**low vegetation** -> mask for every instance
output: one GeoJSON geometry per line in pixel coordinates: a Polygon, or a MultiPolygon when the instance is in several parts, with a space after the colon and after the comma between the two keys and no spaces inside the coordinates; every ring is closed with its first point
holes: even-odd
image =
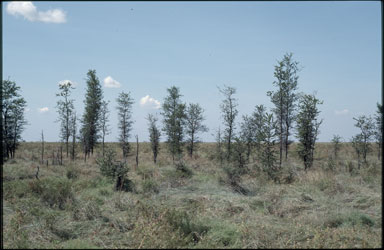
{"type": "MultiPolygon", "coordinates": [[[[181,161],[173,163],[166,146],[160,145],[160,151],[155,165],[150,143],[140,143],[140,166],[133,171],[135,153],[128,154],[127,165],[128,171],[123,171],[132,188],[115,191],[119,162],[125,162],[119,143],[107,143],[104,159],[101,145],[95,148],[94,156],[84,162],[81,155],[73,161],[65,157],[62,165],[40,165],[40,143],[21,143],[17,157],[6,162],[3,168],[3,234],[4,248],[232,248],[364,248],[381,247],[382,237],[382,225],[381,164],[375,152],[367,153],[367,163],[359,169],[354,150],[350,143],[341,143],[337,159],[332,158],[334,167],[329,167],[329,157],[334,156],[333,143],[317,143],[312,167],[304,172],[304,165],[296,152],[297,143],[291,143],[288,160],[282,163],[279,183],[269,178],[264,166],[251,159],[240,173],[234,173],[239,167],[228,165],[221,167],[215,157],[216,145],[212,143],[201,143],[199,151],[194,152],[194,159],[189,158],[189,152],[185,151],[181,161]],[[39,180],[35,177],[39,165],[39,180]]],[[[49,153],[58,147],[57,143],[45,143],[45,151],[49,153]]]]}

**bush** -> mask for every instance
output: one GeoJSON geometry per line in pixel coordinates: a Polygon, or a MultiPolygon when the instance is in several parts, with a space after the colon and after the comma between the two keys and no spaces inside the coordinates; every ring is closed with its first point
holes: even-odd
{"type": "Polygon", "coordinates": [[[200,240],[201,236],[207,233],[210,229],[208,226],[193,222],[190,217],[188,213],[184,211],[171,210],[166,212],[166,218],[168,222],[175,230],[179,230],[182,235],[186,237],[192,237],[192,240],[196,243],[200,240]]]}
{"type": "Polygon", "coordinates": [[[192,170],[183,162],[178,162],[176,165],[176,171],[178,176],[182,178],[190,178],[193,174],[192,170]]]}
{"type": "Polygon", "coordinates": [[[66,175],[68,179],[77,179],[79,176],[79,170],[73,167],[69,167],[67,170],[66,175]]]}
{"type": "Polygon", "coordinates": [[[57,177],[51,177],[44,179],[40,180],[36,180],[30,183],[31,191],[39,195],[42,201],[49,205],[49,206],[54,208],[57,207],[63,210],[67,201],[69,200],[73,200],[73,195],[70,181],[66,179],[57,177]]]}
{"type": "Polygon", "coordinates": [[[146,193],[152,192],[155,193],[159,193],[159,187],[157,183],[152,179],[145,179],[142,184],[143,188],[143,192],[146,193]]]}

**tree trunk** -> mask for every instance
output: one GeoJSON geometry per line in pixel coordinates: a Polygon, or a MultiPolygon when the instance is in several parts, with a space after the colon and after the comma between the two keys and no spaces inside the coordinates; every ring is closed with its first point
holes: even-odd
{"type": "Polygon", "coordinates": [[[139,154],[139,146],[138,139],[138,135],[136,135],[136,146],[137,144],[136,151],[136,168],[138,168],[139,160],[139,156],[138,158],[139,154]]]}

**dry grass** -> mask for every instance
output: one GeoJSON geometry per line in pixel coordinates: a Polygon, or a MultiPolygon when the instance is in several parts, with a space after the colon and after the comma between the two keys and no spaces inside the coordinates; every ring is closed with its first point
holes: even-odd
{"type": "MultiPolygon", "coordinates": [[[[293,173],[292,180],[277,184],[267,179],[266,175],[258,170],[257,163],[249,164],[250,172],[241,178],[241,184],[250,191],[248,195],[242,195],[233,191],[231,187],[222,181],[225,177],[224,169],[211,158],[214,143],[202,143],[194,160],[185,155],[184,163],[194,173],[188,177],[178,174],[162,143],[157,165],[153,164],[151,151],[148,142],[140,145],[139,167],[134,170],[134,152],[128,160],[130,167],[129,177],[135,185],[135,192],[114,192],[114,183],[102,176],[95,162],[96,157],[101,153],[97,150],[93,158],[86,162],[79,156],[74,163],[64,156],[64,166],[50,164],[52,159],[48,158],[49,165],[39,165],[40,153],[40,143],[23,143],[17,152],[16,159],[8,161],[3,167],[3,248],[214,248],[381,248],[382,236],[382,168],[375,151],[369,157],[369,165],[359,169],[351,146],[345,142],[333,168],[329,167],[328,157],[332,151],[330,143],[319,143],[316,149],[314,167],[306,172],[294,151],[296,144],[291,145],[290,159],[284,163],[284,176],[293,173]],[[40,166],[40,180],[35,180],[35,171],[40,166]]],[[[46,143],[47,156],[51,157],[53,149],[57,149],[58,144],[46,143]]],[[[117,144],[108,144],[118,152],[118,158],[122,156],[117,144]]]]}

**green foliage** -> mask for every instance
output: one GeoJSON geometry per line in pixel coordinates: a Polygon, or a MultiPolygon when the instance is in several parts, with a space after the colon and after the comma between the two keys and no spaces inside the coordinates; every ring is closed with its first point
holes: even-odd
{"type": "Polygon", "coordinates": [[[341,137],[338,135],[334,135],[331,141],[332,141],[333,145],[333,148],[335,159],[339,158],[338,157],[338,152],[340,151],[341,147],[341,143],[342,137],[341,137]]]}
{"type": "Polygon", "coordinates": [[[186,162],[180,161],[176,163],[176,172],[179,177],[184,178],[188,178],[192,177],[193,173],[191,169],[184,163],[186,162]]]}
{"type": "Polygon", "coordinates": [[[220,109],[221,109],[225,127],[223,139],[224,139],[226,146],[226,157],[229,162],[231,155],[231,147],[235,129],[235,121],[236,117],[238,114],[237,105],[238,107],[237,100],[232,96],[236,93],[236,89],[234,87],[226,86],[224,84],[224,88],[222,89],[219,88],[220,93],[223,94],[224,98],[221,105],[220,104],[220,109]]]}
{"type": "Polygon", "coordinates": [[[173,86],[167,89],[168,95],[164,100],[162,107],[163,123],[164,126],[163,129],[167,137],[167,143],[169,151],[172,155],[172,159],[174,162],[175,156],[181,159],[183,141],[185,132],[184,127],[186,116],[185,111],[186,107],[184,103],[182,103],[180,97],[182,96],[178,87],[173,86]]]}
{"type": "Polygon", "coordinates": [[[358,156],[358,159],[360,163],[360,154],[365,162],[363,163],[367,163],[367,155],[371,150],[371,146],[370,142],[372,141],[375,131],[374,132],[375,126],[375,125],[372,117],[363,115],[364,116],[360,116],[357,118],[353,118],[356,122],[355,127],[359,128],[361,132],[352,138],[353,147],[354,147],[358,156]]]}
{"type": "Polygon", "coordinates": [[[296,119],[297,125],[297,136],[299,143],[297,150],[299,157],[304,161],[305,170],[312,167],[314,158],[313,158],[315,147],[315,143],[317,139],[319,132],[319,128],[323,120],[318,121],[318,116],[320,112],[318,109],[318,105],[324,103],[315,97],[315,95],[308,95],[306,94],[301,97],[299,104],[299,112],[296,119]]]}
{"type": "Polygon", "coordinates": [[[266,94],[271,97],[271,101],[275,106],[273,109],[277,122],[277,133],[279,137],[280,147],[280,165],[281,167],[282,151],[284,145],[287,160],[288,151],[290,131],[293,125],[295,119],[295,115],[296,103],[298,99],[298,94],[296,93],[297,87],[298,78],[299,78],[297,74],[299,70],[298,64],[300,64],[292,59],[292,53],[288,53],[284,55],[283,60],[278,61],[278,65],[275,66],[274,77],[278,80],[273,82],[273,85],[279,88],[275,91],[270,91],[266,94]]]}
{"type": "Polygon", "coordinates": [[[336,228],[341,226],[348,225],[356,226],[357,225],[361,225],[371,227],[375,225],[373,219],[368,216],[368,215],[357,212],[351,212],[353,213],[345,214],[340,214],[334,215],[327,219],[323,226],[327,227],[336,228]]]}
{"type": "Polygon", "coordinates": [[[132,109],[133,99],[130,95],[130,92],[126,93],[125,92],[121,92],[116,100],[118,105],[117,107],[118,111],[118,118],[119,120],[118,127],[120,131],[119,137],[119,141],[122,149],[124,158],[128,158],[127,157],[130,151],[130,145],[128,141],[132,127],[133,122],[132,117],[132,109]]]}
{"type": "Polygon", "coordinates": [[[146,179],[142,182],[143,190],[144,193],[159,193],[159,186],[156,181],[151,178],[147,178],[149,179],[146,179]]]}
{"type": "Polygon", "coordinates": [[[7,80],[3,80],[2,85],[2,125],[2,146],[3,154],[5,159],[14,158],[16,149],[19,145],[19,141],[21,140],[21,135],[24,129],[27,122],[25,118],[24,113],[26,106],[26,102],[24,98],[19,94],[20,88],[14,81],[7,80]]]}
{"type": "Polygon", "coordinates": [[[59,88],[60,92],[55,96],[61,97],[64,99],[62,100],[58,100],[56,105],[57,111],[59,116],[57,122],[60,122],[61,127],[60,134],[61,139],[66,143],[66,147],[67,157],[69,153],[69,139],[72,134],[71,124],[71,120],[74,110],[74,99],[69,99],[71,94],[71,90],[74,89],[71,82],[69,81],[67,82],[61,83],[59,84],[59,88]]]}
{"type": "Polygon", "coordinates": [[[80,132],[81,136],[81,142],[82,142],[85,155],[88,155],[93,152],[93,150],[99,138],[100,118],[100,113],[102,102],[103,94],[101,85],[99,80],[96,75],[96,70],[89,70],[87,74],[87,88],[84,102],[85,106],[85,110],[81,121],[82,125],[80,132]]]}
{"type": "Polygon", "coordinates": [[[204,125],[202,123],[205,119],[203,116],[204,109],[197,103],[195,104],[189,104],[188,108],[186,110],[186,121],[185,119],[186,127],[186,134],[188,135],[187,142],[187,147],[190,157],[194,156],[193,155],[193,152],[197,150],[197,146],[200,141],[199,142],[198,133],[201,132],[207,132],[208,128],[204,125]]]}
{"type": "Polygon", "coordinates": [[[148,123],[149,129],[148,127],[150,139],[152,152],[153,152],[153,160],[156,165],[156,163],[158,154],[160,150],[160,140],[161,132],[159,128],[157,127],[156,123],[158,119],[154,116],[152,114],[148,114],[147,121],[148,119],[148,123]]]}
{"type": "Polygon", "coordinates": [[[73,200],[74,196],[72,190],[72,183],[68,179],[57,177],[52,177],[39,180],[35,180],[30,183],[31,192],[35,193],[40,197],[42,201],[48,205],[53,208],[58,208],[62,210],[65,209],[65,205],[69,200],[73,200]]]}
{"type": "Polygon", "coordinates": [[[68,168],[66,174],[67,178],[70,179],[76,179],[78,178],[80,173],[79,172],[77,168],[76,170],[76,168],[72,166],[68,168]]]}

